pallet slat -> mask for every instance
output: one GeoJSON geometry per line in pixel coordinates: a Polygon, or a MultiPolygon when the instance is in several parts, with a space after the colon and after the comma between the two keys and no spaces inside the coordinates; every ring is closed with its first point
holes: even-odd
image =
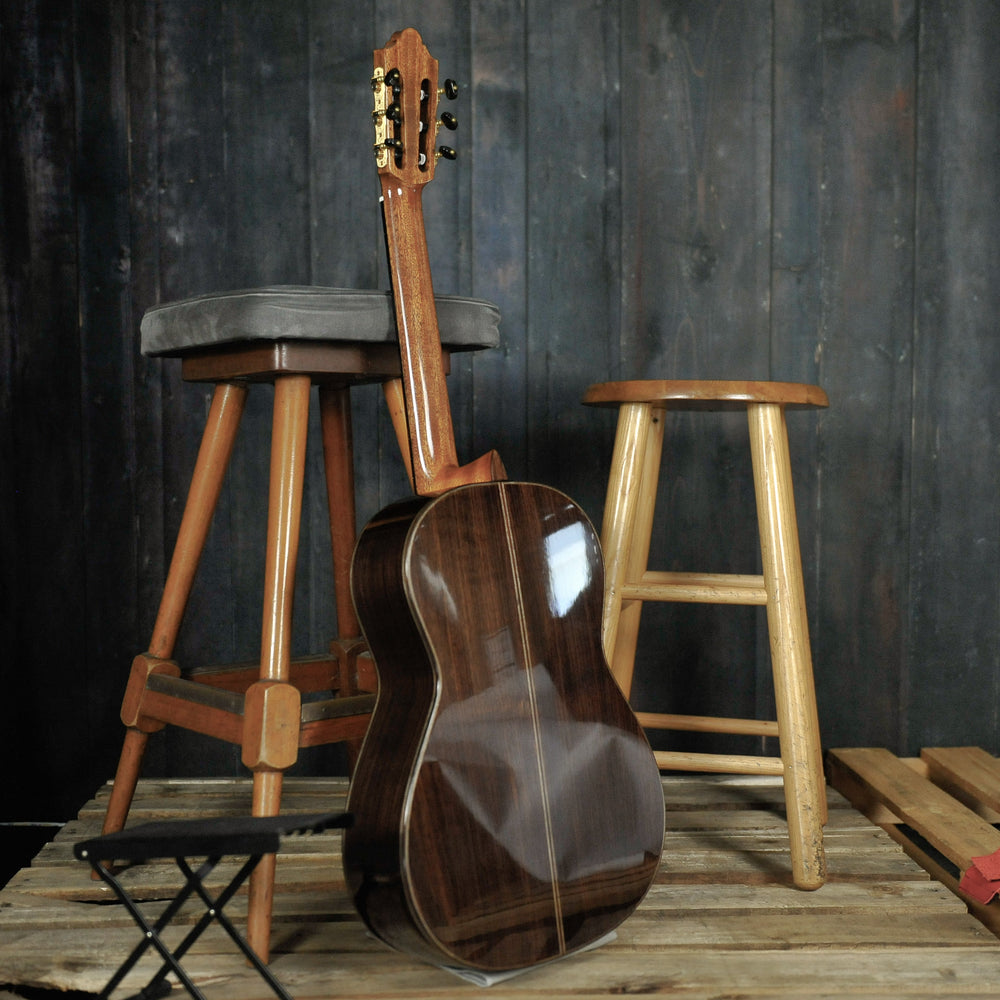
{"type": "Polygon", "coordinates": [[[838,749],[830,753],[831,771],[835,787],[854,787],[883,805],[914,829],[934,847],[964,871],[970,867],[973,858],[991,854],[1000,849],[1000,832],[951,796],[886,750],[875,749],[838,749]]]}

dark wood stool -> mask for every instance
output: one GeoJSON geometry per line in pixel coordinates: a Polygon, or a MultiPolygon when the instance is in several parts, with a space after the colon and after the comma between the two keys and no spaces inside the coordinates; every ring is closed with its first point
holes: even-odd
{"type": "MultiPolygon", "coordinates": [[[[243,763],[254,773],[252,815],[273,816],[279,812],[283,772],[296,761],[299,748],[363,738],[373,705],[376,680],[351,603],[349,576],[356,531],[350,386],[365,382],[382,382],[408,471],[412,469],[400,379],[400,360],[390,292],[280,287],[199,297],[149,309],[142,321],[142,351],[147,355],[181,357],[183,378],[216,386],[150,645],[134,659],[120,714],[127,731],[106,814],[104,833],[121,830],[127,818],[149,735],[170,724],[239,744],[243,763]],[[260,664],[185,673],[171,657],[251,385],[273,382],[274,401],[260,664]],[[338,636],[327,653],[293,661],[290,655],[292,603],[303,489],[308,411],[313,383],[318,385],[333,558],[338,636]]],[[[479,300],[441,296],[436,299],[443,349],[442,364],[447,368],[451,352],[491,347],[499,343],[497,308],[479,300]]],[[[250,882],[248,940],[261,959],[267,961],[275,858],[269,856],[256,867],[250,882]]]]}
{"type": "Polygon", "coordinates": [[[617,407],[619,414],[602,527],[602,544],[606,565],[605,598],[602,627],[604,646],[613,673],[627,698],[630,694],[643,601],[667,601],[766,606],[777,714],[777,720],[735,719],[638,712],[638,720],[647,728],[778,737],[781,758],[659,751],[654,754],[661,769],[779,775],[783,776],[793,879],[798,888],[815,889],[825,882],[823,830],[827,815],[824,777],[785,416],[786,409],[827,407],[826,392],[816,386],[780,382],[640,380],[594,384],[584,394],[584,404],[617,407]],[[660,468],[666,410],[716,411],[739,410],[747,412],[763,575],[650,571],[647,566],[660,468]]]}

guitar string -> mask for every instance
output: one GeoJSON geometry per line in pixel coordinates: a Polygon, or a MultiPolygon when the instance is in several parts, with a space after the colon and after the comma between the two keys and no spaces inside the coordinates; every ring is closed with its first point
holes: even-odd
{"type": "Polygon", "coordinates": [[[509,561],[511,567],[522,647],[527,665],[526,675],[532,719],[540,784],[542,806],[552,890],[559,954],[566,954],[566,943],[552,824],[551,807],[549,800],[547,778],[541,736],[541,725],[538,716],[537,698],[533,678],[529,636],[520,581],[520,570],[513,535],[513,522],[510,510],[507,485],[501,482],[499,487],[500,506],[509,561]]]}

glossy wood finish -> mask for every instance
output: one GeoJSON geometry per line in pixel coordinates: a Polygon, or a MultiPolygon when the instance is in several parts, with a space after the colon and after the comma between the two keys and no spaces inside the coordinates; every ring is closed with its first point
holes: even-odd
{"type": "Polygon", "coordinates": [[[790,409],[824,407],[830,405],[826,392],[819,386],[800,383],[744,380],[664,380],[651,379],[600,383],[590,386],[584,395],[583,402],[589,405],[619,406],[624,403],[655,403],[665,409],[743,410],[751,403],[773,403],[790,409]]]}
{"type": "Polygon", "coordinates": [[[793,878],[799,888],[814,889],[824,884],[826,870],[822,828],[826,820],[825,784],[785,416],[786,407],[827,406],[827,396],[820,387],[785,383],[641,380],[590,386],[583,399],[587,404],[620,406],[601,537],[608,569],[602,627],[605,650],[615,676],[626,696],[631,696],[643,601],[762,605],[766,606],[777,721],[652,712],[639,713],[640,723],[650,729],[770,736],[779,738],[780,758],[742,754],[659,750],[655,756],[660,768],[699,771],[783,775],[793,878]],[[670,408],[746,410],[763,572],[759,575],[649,571],[648,564],[663,445],[665,411],[670,408]]]}
{"type": "Polygon", "coordinates": [[[646,740],[606,665],[600,641],[603,577],[598,538],[580,509],[560,492],[528,483],[495,483],[461,487],[431,501],[411,500],[389,507],[370,523],[359,540],[353,575],[355,601],[380,671],[379,698],[350,793],[349,807],[358,820],[344,842],[344,866],[355,903],[372,930],[390,944],[437,962],[494,971],[525,967],[583,948],[620,924],[645,894],[661,850],[663,815],[658,773],[646,740]]]}
{"type": "Polygon", "coordinates": [[[430,497],[460,484],[504,479],[506,473],[497,452],[491,451],[459,467],[435,310],[433,284],[423,216],[422,191],[434,175],[438,93],[438,62],[429,55],[417,31],[410,28],[394,34],[385,48],[374,52],[376,108],[383,107],[381,119],[376,110],[376,130],[387,129],[389,141],[399,146],[376,148],[390,269],[399,335],[399,348],[409,436],[409,471],[417,494],[430,497]],[[399,108],[399,121],[391,122],[384,110],[395,102],[399,108]],[[398,87],[385,82],[391,73],[398,73],[398,87]]]}

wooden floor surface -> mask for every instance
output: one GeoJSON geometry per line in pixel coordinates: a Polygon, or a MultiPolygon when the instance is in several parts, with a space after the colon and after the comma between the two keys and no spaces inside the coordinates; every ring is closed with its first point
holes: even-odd
{"type": "MultiPolygon", "coordinates": [[[[790,887],[780,785],[772,779],[712,777],[664,777],[667,819],[662,863],[656,883],[636,913],[620,927],[616,941],[596,951],[525,973],[484,993],[491,1000],[648,994],[690,998],[839,997],[872,998],[1000,996],[1000,943],[948,888],[929,876],[892,838],[831,789],[826,844],[830,879],[821,890],[807,894],[790,887]]],[[[347,899],[340,867],[338,832],[289,840],[279,860],[272,968],[297,1000],[346,998],[440,998],[485,992],[446,973],[390,951],[367,935],[347,899]]],[[[72,855],[72,843],[98,832],[108,788],[104,788],[0,893],[0,986],[18,994],[28,988],[97,993],[138,938],[131,920],[72,855]]],[[[249,809],[247,781],[142,781],[131,821],[202,814],[242,814],[249,809]]],[[[272,996],[220,931],[212,929],[183,963],[210,999],[251,1000],[272,996]]],[[[285,810],[306,812],[341,808],[347,788],[342,779],[287,779],[285,810]]],[[[172,862],[133,867],[124,878],[153,914],[177,885],[172,862]]],[[[153,959],[147,959],[119,995],[135,992],[149,977],[153,959]]],[[[241,913],[242,898],[235,899],[231,912],[241,913]]]]}

